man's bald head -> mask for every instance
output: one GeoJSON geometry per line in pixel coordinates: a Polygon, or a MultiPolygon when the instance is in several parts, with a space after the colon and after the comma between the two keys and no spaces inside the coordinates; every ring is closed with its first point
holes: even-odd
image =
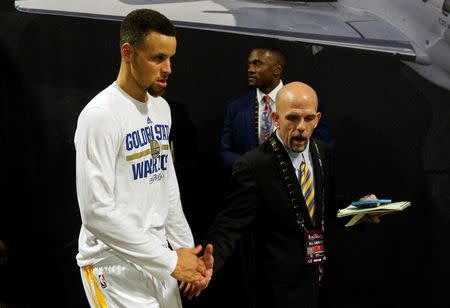
{"type": "Polygon", "coordinates": [[[308,85],[304,83],[296,81],[297,82],[292,82],[287,84],[281,88],[276,97],[276,109],[283,108],[291,103],[298,102],[298,103],[302,101],[309,104],[312,103],[315,111],[317,111],[318,103],[317,95],[314,89],[308,85]]]}
{"type": "Polygon", "coordinates": [[[311,136],[320,119],[321,114],[317,112],[318,104],[318,99],[315,90],[305,83],[299,82],[291,82],[281,88],[276,97],[276,111],[272,115],[273,120],[278,131],[278,135],[283,140],[285,147],[295,152],[301,152],[305,150],[311,136]]]}

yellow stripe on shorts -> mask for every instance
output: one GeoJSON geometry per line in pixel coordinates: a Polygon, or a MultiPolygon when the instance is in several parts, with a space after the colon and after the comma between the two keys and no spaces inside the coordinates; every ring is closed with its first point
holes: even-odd
{"type": "Polygon", "coordinates": [[[106,301],[102,292],[98,284],[98,282],[93,272],[93,266],[92,265],[83,267],[83,271],[84,275],[89,287],[89,291],[91,295],[96,308],[106,308],[107,306],[106,301]],[[93,292],[91,283],[93,284],[95,293],[93,292]]]}

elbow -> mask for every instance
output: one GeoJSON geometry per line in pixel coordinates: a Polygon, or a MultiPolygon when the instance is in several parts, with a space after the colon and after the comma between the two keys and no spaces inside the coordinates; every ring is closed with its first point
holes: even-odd
{"type": "Polygon", "coordinates": [[[83,207],[80,212],[82,222],[83,226],[91,232],[95,234],[98,229],[104,227],[105,219],[110,211],[111,210],[109,206],[105,206],[105,204],[99,204],[93,203],[83,207]]]}

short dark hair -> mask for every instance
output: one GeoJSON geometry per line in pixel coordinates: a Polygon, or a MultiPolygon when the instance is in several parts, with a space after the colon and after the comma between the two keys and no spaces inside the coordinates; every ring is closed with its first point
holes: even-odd
{"type": "Polygon", "coordinates": [[[263,45],[252,48],[252,51],[256,49],[264,50],[268,51],[274,55],[277,62],[284,68],[286,61],[283,53],[279,47],[272,44],[266,44],[268,45],[263,45]]]}
{"type": "Polygon", "coordinates": [[[138,9],[129,13],[122,21],[120,29],[120,46],[127,42],[133,45],[137,45],[141,44],[148,33],[153,31],[168,36],[176,36],[175,27],[169,19],[157,11],[149,9],[138,9]]]}

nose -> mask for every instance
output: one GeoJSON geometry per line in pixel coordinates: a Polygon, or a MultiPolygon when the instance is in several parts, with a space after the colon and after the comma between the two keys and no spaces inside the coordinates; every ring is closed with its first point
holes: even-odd
{"type": "Polygon", "coordinates": [[[166,59],[163,64],[162,66],[162,70],[164,74],[168,75],[171,74],[171,63],[170,59],[166,59]]]}
{"type": "Polygon", "coordinates": [[[298,131],[302,133],[304,132],[306,128],[305,125],[305,120],[302,118],[301,118],[298,123],[297,128],[298,131]]]}
{"type": "Polygon", "coordinates": [[[248,69],[247,70],[248,74],[252,74],[255,73],[255,70],[253,65],[248,65],[248,69]]]}

